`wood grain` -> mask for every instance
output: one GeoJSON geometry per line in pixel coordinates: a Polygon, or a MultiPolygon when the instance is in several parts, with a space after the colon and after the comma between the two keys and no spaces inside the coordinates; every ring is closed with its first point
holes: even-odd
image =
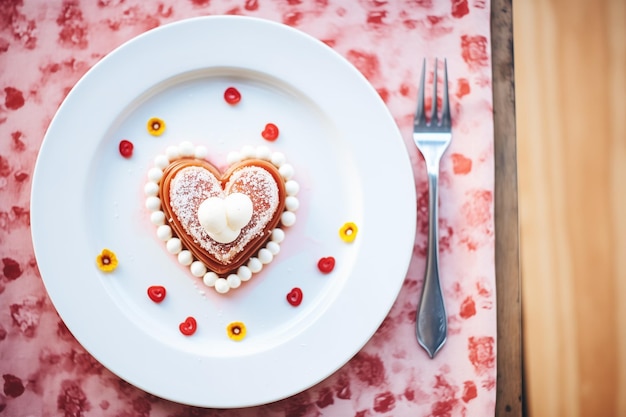
{"type": "Polygon", "coordinates": [[[514,21],[520,220],[525,362],[529,417],[626,416],[626,221],[624,217],[626,197],[626,4],[623,0],[527,0],[514,3],[514,21]]]}
{"type": "Polygon", "coordinates": [[[496,265],[498,324],[498,345],[496,417],[522,417],[522,349],[519,247],[518,204],[515,115],[515,93],[513,55],[512,0],[494,0],[491,4],[494,119],[494,151],[496,176],[495,187],[496,257],[496,265]]]}

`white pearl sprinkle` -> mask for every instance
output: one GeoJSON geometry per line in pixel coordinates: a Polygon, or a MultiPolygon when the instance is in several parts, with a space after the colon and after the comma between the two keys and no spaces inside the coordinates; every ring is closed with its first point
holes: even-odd
{"type": "Polygon", "coordinates": [[[182,251],[178,253],[178,260],[180,264],[186,266],[190,265],[193,261],[193,257],[190,251],[186,250],[182,250],[182,251]]]}
{"type": "Polygon", "coordinates": [[[257,273],[261,271],[263,267],[263,265],[259,259],[257,258],[251,258],[248,263],[248,268],[250,269],[252,273],[257,273]]]}
{"type": "Polygon", "coordinates": [[[230,290],[230,286],[225,278],[218,278],[215,283],[215,289],[217,292],[222,294],[226,293],[230,290]]]}
{"type": "Polygon", "coordinates": [[[195,150],[195,158],[200,159],[204,159],[207,157],[208,153],[208,149],[204,146],[200,146],[202,145],[198,146],[197,146],[195,150]]]}
{"type": "Polygon", "coordinates": [[[184,141],[179,144],[179,152],[181,156],[185,157],[189,157],[194,156],[195,152],[195,147],[191,142],[187,141],[184,141]]]}
{"type": "Polygon", "coordinates": [[[295,213],[288,211],[286,211],[282,213],[281,218],[281,222],[284,226],[289,227],[294,225],[296,221],[296,217],[295,213]]]}
{"type": "Polygon", "coordinates": [[[165,241],[169,240],[172,236],[172,231],[170,226],[165,224],[160,226],[157,229],[157,235],[160,240],[165,241]]]}
{"type": "Polygon", "coordinates": [[[226,279],[227,282],[230,288],[238,288],[241,284],[242,281],[241,281],[240,277],[236,274],[230,274],[226,279]]]}
{"type": "Polygon", "coordinates": [[[269,241],[266,246],[266,249],[275,256],[276,255],[280,252],[280,246],[277,242],[271,241],[269,241]]]}
{"type": "Polygon", "coordinates": [[[196,277],[202,277],[206,274],[207,269],[204,263],[200,261],[194,261],[190,266],[190,270],[192,274],[196,277]]]}
{"type": "Polygon", "coordinates": [[[169,253],[174,254],[178,254],[182,249],[182,242],[177,238],[172,238],[167,241],[166,246],[167,249],[169,253]]]}
{"type": "Polygon", "coordinates": [[[155,156],[154,164],[157,168],[161,169],[165,169],[169,164],[169,160],[166,155],[162,155],[155,156]]]}
{"type": "Polygon", "coordinates": [[[283,230],[279,228],[276,228],[272,231],[271,240],[277,243],[281,243],[284,239],[285,238],[285,234],[283,230]]]}
{"type": "Polygon", "coordinates": [[[206,286],[211,287],[215,286],[215,284],[218,279],[219,278],[217,274],[211,271],[208,271],[203,277],[203,282],[206,286]]]}
{"type": "Polygon", "coordinates": [[[294,180],[290,180],[285,183],[285,186],[286,192],[288,196],[294,196],[298,193],[300,188],[299,184],[295,181],[294,180]]]}
{"type": "Polygon", "coordinates": [[[280,152],[274,152],[271,156],[271,163],[280,168],[280,166],[286,162],[286,158],[284,154],[280,152]]]}
{"type": "Polygon", "coordinates": [[[168,146],[166,149],[165,154],[169,161],[172,161],[177,159],[180,158],[180,155],[178,146],[171,145],[173,146],[168,146]]]}
{"type": "Polygon", "coordinates": [[[238,268],[237,274],[241,280],[242,281],[246,281],[250,280],[252,276],[252,272],[249,267],[245,266],[242,266],[238,268]]]}
{"type": "Polygon", "coordinates": [[[161,205],[161,201],[158,197],[154,196],[149,196],[146,200],[145,204],[146,208],[150,210],[151,211],[155,211],[160,210],[161,205]]]}
{"type": "Polygon", "coordinates": [[[285,202],[285,206],[288,211],[296,212],[299,207],[299,202],[298,198],[292,195],[286,197],[285,202]]]}
{"type": "Polygon", "coordinates": [[[273,256],[271,252],[264,248],[260,249],[257,256],[258,256],[258,260],[263,264],[268,264],[273,260],[273,256]]]}
{"type": "Polygon", "coordinates": [[[282,177],[286,180],[288,180],[292,178],[294,174],[294,169],[292,165],[287,163],[285,163],[280,166],[279,171],[282,177]]]}
{"type": "Polygon", "coordinates": [[[151,181],[156,182],[160,181],[163,175],[163,171],[156,167],[152,167],[148,172],[148,177],[151,181]]]}
{"type": "Polygon", "coordinates": [[[236,151],[231,151],[233,152],[229,152],[227,156],[227,162],[229,165],[233,164],[242,160],[242,157],[240,153],[236,151]]]}
{"type": "Polygon", "coordinates": [[[162,211],[158,210],[151,212],[150,218],[151,222],[156,226],[164,225],[165,221],[165,215],[162,211]]]}
{"type": "Polygon", "coordinates": [[[254,147],[250,145],[245,145],[241,150],[242,159],[247,159],[256,157],[256,151],[254,147]]]}
{"type": "Polygon", "coordinates": [[[269,161],[271,157],[271,151],[268,147],[264,146],[258,146],[256,149],[256,158],[263,160],[267,160],[269,161]]]}
{"type": "Polygon", "coordinates": [[[159,187],[157,183],[152,181],[150,181],[145,184],[144,189],[144,194],[147,196],[155,196],[157,195],[159,191],[159,187]]]}

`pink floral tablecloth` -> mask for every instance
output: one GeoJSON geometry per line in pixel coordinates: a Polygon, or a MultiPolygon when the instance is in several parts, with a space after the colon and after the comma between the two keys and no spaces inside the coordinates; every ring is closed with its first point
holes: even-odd
{"type": "Polygon", "coordinates": [[[494,187],[493,120],[490,45],[490,6],[487,0],[163,0],[153,1],[131,0],[1,0],[0,7],[0,371],[1,375],[0,416],[211,416],[493,416],[496,393],[496,313],[493,200],[494,187]],[[319,38],[353,63],[369,80],[387,104],[404,137],[415,172],[418,214],[414,254],[402,291],[384,323],[364,348],[341,369],[309,390],[275,403],[247,409],[212,410],[168,402],[135,388],[108,371],[83,349],[62,323],[48,297],[39,274],[31,240],[29,214],[31,180],[38,151],[47,128],[63,98],[84,73],[102,57],[132,37],[163,24],[195,16],[233,14],[261,17],[285,23],[319,38]],[[441,272],[448,314],[449,334],[447,343],[433,361],[415,341],[415,315],[425,263],[428,197],[425,166],[410,137],[421,63],[424,56],[431,63],[436,56],[448,58],[454,139],[442,162],[440,220],[441,272]]]}

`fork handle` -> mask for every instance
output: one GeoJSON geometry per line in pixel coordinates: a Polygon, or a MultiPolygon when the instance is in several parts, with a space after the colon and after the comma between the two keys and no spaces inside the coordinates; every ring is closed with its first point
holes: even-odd
{"type": "Polygon", "coordinates": [[[439,278],[438,254],[439,250],[438,215],[438,174],[428,169],[429,195],[429,217],[428,244],[425,275],[419,308],[417,312],[417,338],[419,343],[427,352],[432,359],[447,340],[447,320],[443,296],[439,278]]]}

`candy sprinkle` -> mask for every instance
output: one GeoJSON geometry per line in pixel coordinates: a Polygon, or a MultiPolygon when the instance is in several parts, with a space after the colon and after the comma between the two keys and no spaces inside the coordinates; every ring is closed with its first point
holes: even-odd
{"type": "Polygon", "coordinates": [[[237,104],[241,99],[241,93],[234,87],[230,87],[225,90],[224,95],[224,99],[228,104],[233,105],[237,104]]]}
{"type": "Polygon", "coordinates": [[[196,332],[197,328],[197,323],[195,318],[190,316],[186,318],[184,322],[180,323],[179,328],[180,332],[184,335],[186,336],[190,336],[194,334],[196,332]]]}
{"type": "Polygon", "coordinates": [[[279,134],[279,130],[277,126],[275,124],[271,123],[267,123],[262,133],[262,136],[265,140],[270,141],[274,141],[278,138],[279,134]]]}
{"type": "Polygon", "coordinates": [[[96,258],[96,263],[99,269],[104,272],[111,272],[117,268],[118,264],[118,260],[114,252],[110,251],[111,250],[105,248],[101,252],[96,258]]]}
{"type": "Polygon", "coordinates": [[[331,256],[327,257],[324,257],[319,260],[317,265],[320,272],[327,274],[331,272],[334,268],[335,264],[335,258],[331,256]]]}
{"type": "Polygon", "coordinates": [[[244,323],[240,322],[230,322],[227,327],[227,334],[230,339],[236,341],[240,341],[244,339],[246,335],[246,327],[244,323]]]}
{"type": "Polygon", "coordinates": [[[154,286],[150,286],[147,290],[147,293],[149,297],[153,302],[158,303],[162,302],[164,299],[166,295],[166,291],[165,287],[158,285],[152,285],[154,286]]]}
{"type": "Polygon", "coordinates": [[[301,289],[297,287],[294,287],[286,296],[288,303],[295,307],[299,306],[301,303],[303,299],[303,293],[301,289]]]}
{"type": "Polygon", "coordinates": [[[353,242],[355,240],[358,230],[358,228],[355,223],[351,222],[347,222],[340,228],[339,233],[340,236],[343,241],[349,243],[353,242]]]}
{"type": "Polygon", "coordinates": [[[166,126],[165,122],[161,119],[156,117],[152,117],[154,118],[149,119],[147,123],[147,129],[150,134],[154,136],[160,136],[165,130],[166,126]]]}
{"type": "Polygon", "coordinates": [[[119,146],[119,151],[121,155],[125,158],[129,158],[132,156],[134,147],[132,142],[129,141],[124,139],[120,141],[119,146]]]}

